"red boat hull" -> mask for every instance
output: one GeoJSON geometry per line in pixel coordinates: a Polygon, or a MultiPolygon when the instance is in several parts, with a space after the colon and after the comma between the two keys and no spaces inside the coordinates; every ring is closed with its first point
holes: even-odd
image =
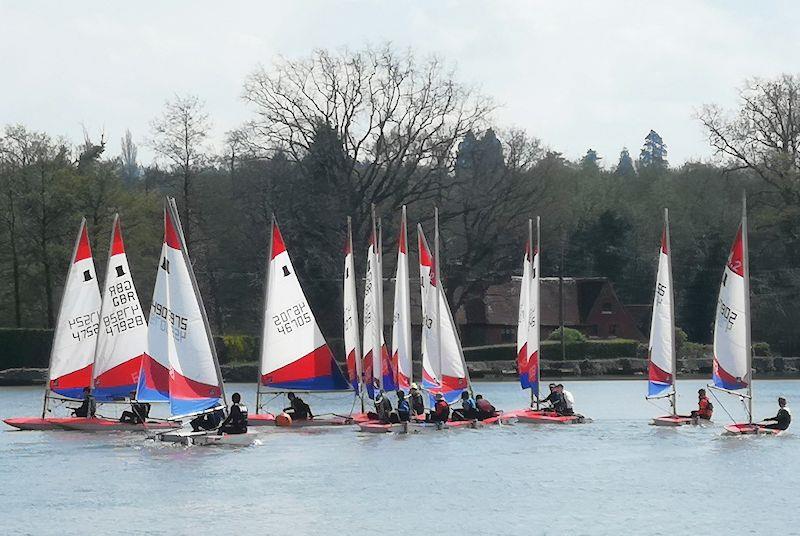
{"type": "Polygon", "coordinates": [[[738,436],[745,435],[778,435],[783,431],[763,427],[756,424],[744,423],[727,424],[725,427],[724,435],[738,436]]]}
{"type": "Polygon", "coordinates": [[[51,417],[47,418],[35,417],[19,417],[17,418],[10,418],[3,421],[8,425],[20,430],[31,431],[62,430],[67,429],[63,425],[72,421],[81,420],[81,418],[73,417],[59,418],[51,417]]]}
{"type": "Polygon", "coordinates": [[[114,432],[118,431],[139,432],[144,432],[152,430],[167,430],[180,428],[183,423],[177,422],[167,422],[163,421],[140,424],[123,423],[117,420],[98,418],[76,418],[60,424],[65,428],[69,430],[99,432],[114,432]]]}
{"type": "Polygon", "coordinates": [[[680,416],[666,415],[668,416],[657,417],[652,420],[651,424],[655,426],[674,427],[678,427],[684,425],[693,423],[691,417],[680,416]]]}

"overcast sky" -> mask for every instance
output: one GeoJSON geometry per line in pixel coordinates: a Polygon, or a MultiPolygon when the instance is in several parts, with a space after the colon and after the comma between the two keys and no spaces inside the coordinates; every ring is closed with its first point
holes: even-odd
{"type": "MultiPolygon", "coordinates": [[[[110,142],[109,154],[119,153],[119,139],[128,127],[141,145],[149,135],[149,122],[174,93],[193,93],[205,100],[217,140],[248,117],[249,110],[240,98],[243,79],[258,63],[268,66],[275,56],[302,57],[315,48],[357,47],[389,41],[425,54],[436,53],[456,66],[460,80],[478,85],[501,105],[494,118],[497,125],[521,127],[571,158],[578,158],[590,147],[598,150],[606,165],[614,164],[623,145],[636,156],[646,133],[652,128],[667,142],[671,164],[712,156],[693,112],[705,102],[734,107],[737,89],[747,77],[800,71],[799,2],[641,2],[380,1],[348,2],[320,1],[228,2],[0,1],[0,124],[16,123],[81,141],[83,124],[94,137],[104,130],[110,142]]],[[[149,152],[140,147],[140,155],[148,159],[149,152]]]]}

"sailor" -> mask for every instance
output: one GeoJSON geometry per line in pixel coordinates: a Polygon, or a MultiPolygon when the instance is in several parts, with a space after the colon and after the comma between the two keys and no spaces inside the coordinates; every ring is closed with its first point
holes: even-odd
{"type": "Polygon", "coordinates": [[[461,394],[461,401],[462,407],[458,410],[454,410],[452,420],[457,420],[459,421],[476,419],[478,414],[475,401],[471,397],[468,391],[463,391],[461,394]]]}
{"type": "Polygon", "coordinates": [[[450,415],[450,406],[444,398],[441,392],[435,395],[435,402],[433,410],[428,416],[427,420],[430,422],[446,422],[450,415]]]}
{"type": "Polygon", "coordinates": [[[477,413],[477,418],[480,420],[484,420],[488,418],[496,416],[497,414],[496,408],[486,399],[481,394],[477,394],[475,398],[477,413]]]}
{"type": "Polygon", "coordinates": [[[763,428],[781,430],[787,430],[791,422],[791,413],[787,405],[787,400],[783,397],[779,397],[778,400],[779,410],[776,416],[766,419],[758,424],[763,428]]]}
{"type": "Polygon", "coordinates": [[[385,394],[383,390],[380,390],[374,402],[378,419],[383,423],[387,423],[391,422],[392,406],[391,402],[385,394]]]}
{"type": "Polygon", "coordinates": [[[418,384],[412,382],[411,386],[409,396],[411,408],[413,414],[421,416],[425,414],[425,407],[423,394],[419,388],[418,384]]]}
{"type": "Polygon", "coordinates": [[[129,396],[131,403],[131,411],[123,411],[120,418],[120,422],[132,424],[143,424],[149,416],[149,414],[151,407],[149,403],[143,403],[135,401],[136,392],[131,392],[129,396]]]}
{"type": "Polygon", "coordinates": [[[223,422],[220,427],[220,432],[231,434],[242,434],[247,433],[248,417],[248,411],[246,406],[241,403],[241,395],[237,392],[232,395],[231,399],[233,403],[230,408],[228,416],[223,422]]]}
{"type": "Polygon", "coordinates": [[[691,411],[691,417],[700,419],[709,420],[712,418],[713,410],[713,405],[706,396],[706,390],[702,388],[698,390],[698,410],[691,411]]]}
{"type": "Polygon", "coordinates": [[[539,401],[540,405],[541,404],[549,403],[552,409],[556,409],[558,407],[563,407],[563,395],[558,391],[556,383],[550,383],[548,387],[549,387],[550,393],[546,398],[539,401]]]}
{"type": "Polygon", "coordinates": [[[83,400],[80,406],[76,408],[72,408],[75,417],[90,418],[94,418],[96,410],[96,403],[89,387],[84,387],[83,392],[83,400]]]}
{"type": "Polygon", "coordinates": [[[575,399],[571,392],[566,391],[563,384],[558,384],[557,387],[558,392],[560,393],[563,399],[563,406],[560,408],[555,408],[557,413],[560,415],[565,415],[570,416],[574,415],[574,405],[575,399]]]}
{"type": "Polygon", "coordinates": [[[219,427],[224,418],[224,414],[222,409],[216,409],[213,411],[202,413],[190,421],[191,428],[195,432],[202,430],[214,430],[219,427]]]}
{"type": "Polygon", "coordinates": [[[409,422],[411,415],[411,408],[409,403],[405,396],[405,393],[401,390],[397,390],[396,394],[398,398],[397,409],[396,411],[398,416],[399,421],[404,422],[409,422]]]}
{"type": "Polygon", "coordinates": [[[296,396],[294,393],[290,392],[287,396],[290,402],[290,406],[282,410],[286,413],[294,420],[305,420],[312,419],[313,415],[309,406],[301,398],[296,396]]]}

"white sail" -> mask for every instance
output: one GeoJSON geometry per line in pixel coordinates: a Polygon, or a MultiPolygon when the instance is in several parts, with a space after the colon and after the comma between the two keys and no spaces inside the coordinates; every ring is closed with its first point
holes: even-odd
{"type": "Polygon", "coordinates": [[[657,396],[672,387],[674,391],[674,365],[675,349],[673,315],[673,295],[670,256],[669,233],[666,210],[665,221],[661,242],[650,330],[648,374],[649,379],[648,396],[657,396]]]}
{"type": "Polygon", "coordinates": [[[530,387],[530,382],[528,376],[528,358],[529,318],[530,304],[531,270],[530,241],[526,241],[522,277],[520,284],[518,325],[516,350],[517,348],[517,366],[521,388],[525,389],[530,387]]]}
{"type": "Polygon", "coordinates": [[[204,412],[224,405],[222,379],[219,372],[218,364],[202,301],[197,288],[174,202],[170,200],[167,205],[165,221],[165,254],[160,263],[160,269],[165,273],[167,291],[164,302],[153,301],[150,322],[156,322],[156,329],[149,332],[149,341],[158,338],[155,346],[161,350],[166,347],[169,364],[169,392],[171,415],[176,416],[185,416],[204,412]]]}
{"type": "Polygon", "coordinates": [[[748,333],[750,320],[747,316],[747,279],[749,275],[746,271],[745,226],[743,222],[738,231],[723,273],[716,311],[713,348],[713,382],[717,387],[729,390],[748,388],[750,381],[750,363],[748,333]]]}
{"type": "Polygon", "coordinates": [[[409,280],[408,264],[406,206],[402,207],[401,225],[398,242],[398,250],[395,283],[392,343],[392,362],[398,389],[408,390],[412,381],[412,359],[409,280]]]}
{"type": "Polygon", "coordinates": [[[49,390],[64,397],[78,399],[83,397],[83,388],[90,387],[92,378],[92,368],[97,340],[101,299],[85,219],[82,219],[64,286],[64,290],[58,316],[50,358],[49,377],[49,390]]]}
{"type": "Polygon", "coordinates": [[[342,374],[312,312],[293,266],[277,223],[273,219],[271,248],[268,267],[260,365],[260,385],[275,390],[325,391],[349,389],[349,385],[342,374]]]}
{"type": "Polygon", "coordinates": [[[349,381],[351,386],[356,392],[360,392],[362,381],[362,357],[359,336],[359,323],[357,302],[356,279],[353,250],[351,221],[348,217],[348,234],[345,248],[343,293],[344,301],[344,333],[345,351],[349,381]]]}
{"type": "Polygon", "coordinates": [[[433,257],[421,226],[419,223],[417,228],[418,236],[419,262],[421,297],[422,327],[421,343],[422,365],[422,376],[423,388],[430,392],[438,392],[441,388],[439,362],[438,323],[435,315],[438,296],[437,288],[433,281],[435,278],[433,257]]]}
{"type": "MultiPolygon", "coordinates": [[[[533,249],[530,274],[530,283],[528,287],[528,321],[527,346],[527,362],[526,366],[527,382],[533,398],[538,398],[539,394],[540,358],[540,310],[539,306],[540,300],[540,262],[539,219],[537,216],[537,235],[536,244],[533,249]]],[[[531,224],[529,220],[529,230],[531,224]]]]}
{"type": "Polygon", "coordinates": [[[377,239],[374,216],[367,255],[367,264],[365,280],[363,310],[363,341],[365,386],[370,398],[374,398],[378,390],[382,389],[382,363],[383,331],[382,326],[379,295],[382,291],[379,262],[377,248],[377,239]]]}
{"type": "Polygon", "coordinates": [[[101,401],[130,397],[137,387],[142,357],[147,352],[147,323],[135,288],[124,245],[119,217],[115,215],[112,227],[108,263],[104,282],[99,335],[98,333],[94,367],[93,390],[95,398],[101,401]]]}

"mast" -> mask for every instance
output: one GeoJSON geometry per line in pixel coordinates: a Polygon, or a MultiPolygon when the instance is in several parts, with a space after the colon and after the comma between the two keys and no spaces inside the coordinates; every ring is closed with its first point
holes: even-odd
{"type": "MultiPolygon", "coordinates": [[[[537,348],[536,381],[537,391],[540,381],[540,366],[542,357],[540,349],[541,348],[540,335],[540,285],[539,283],[541,276],[539,272],[539,261],[532,268],[536,271],[533,275],[536,282],[536,299],[535,310],[537,314],[535,328],[537,335],[537,348]]],[[[540,217],[536,216],[536,246],[534,258],[539,259],[540,251],[540,217]]],[[[539,410],[539,393],[534,394],[531,387],[531,397],[535,399],[536,409],[539,410]]]]}
{"type": "MultiPolygon", "coordinates": [[[[111,260],[114,242],[114,237],[115,231],[119,217],[119,213],[115,213],[111,229],[111,235],[108,250],[107,264],[111,263],[111,260]]],[[[93,365],[90,387],[91,391],[95,392],[96,367],[93,365]]],[[[93,358],[93,363],[97,362],[98,346],[96,343],[93,358]]],[[[105,292],[101,291],[101,307],[100,310],[102,315],[102,307],[103,303],[102,300],[105,296],[105,292]]],[[[106,279],[108,275],[108,265],[105,272],[106,279]]],[[[108,283],[105,279],[102,285],[107,286],[108,283]]],[[[102,323],[102,318],[100,320],[102,323]]]]}
{"type": "Polygon", "coordinates": [[[753,404],[752,389],[753,379],[752,356],[751,327],[750,284],[749,253],[747,221],[747,215],[746,192],[742,192],[742,237],[744,280],[745,308],[746,321],[745,325],[746,341],[746,362],[748,378],[748,423],[753,424],[753,404]]]}
{"type": "MultiPolygon", "coordinates": [[[[42,417],[44,419],[48,408],[50,387],[50,371],[52,364],[53,354],[57,351],[54,343],[50,353],[50,359],[48,363],[48,369],[43,397],[42,417]]],[[[74,262],[83,232],[86,225],[86,218],[82,217],[81,222],[70,259],[70,266],[67,274],[66,281],[69,281],[69,275],[73,268],[74,262]]],[[[68,287],[65,283],[62,293],[59,307],[59,311],[56,320],[56,330],[60,326],[61,314],[62,314],[64,298],[68,287]]],[[[55,330],[53,336],[55,342],[55,330]]]]}
{"type": "Polygon", "coordinates": [[[435,224],[434,239],[434,272],[437,286],[436,291],[435,312],[437,327],[436,336],[438,365],[437,378],[441,389],[443,386],[442,370],[441,339],[441,327],[440,304],[440,297],[438,293],[441,292],[441,279],[439,257],[439,216],[438,207],[434,207],[435,224]]]}
{"type": "MultiPolygon", "coordinates": [[[[533,238],[532,223],[532,219],[528,218],[528,241],[531,267],[533,270],[533,261],[535,257],[535,252],[533,238]]],[[[532,384],[530,388],[531,405],[536,405],[536,409],[539,410],[538,400],[534,393],[532,384]]],[[[530,365],[529,361],[532,354],[530,346],[531,344],[530,338],[526,336],[527,340],[526,353],[529,355],[525,356],[528,361],[528,368],[530,365]]],[[[531,304],[528,305],[527,316],[528,316],[526,330],[529,330],[532,311],[531,310],[531,304]]],[[[532,273],[531,279],[528,283],[530,284],[535,278],[532,273]]],[[[538,216],[537,218],[537,236],[538,234],[538,216]]],[[[530,288],[528,291],[528,295],[530,295],[530,288]]],[[[536,245],[538,246],[538,237],[536,245]]],[[[537,313],[538,311],[538,303],[537,305],[537,313]]]]}
{"type": "Polygon", "coordinates": [[[172,219],[174,224],[177,228],[177,233],[182,246],[181,250],[195,295],[199,305],[199,309],[203,320],[207,338],[209,345],[215,368],[220,391],[221,398],[225,408],[227,411],[227,400],[224,388],[224,383],[218,358],[210,326],[204,304],[201,296],[192,265],[189,258],[186,242],[182,226],[178,217],[178,211],[175,199],[171,197],[169,205],[173,212],[172,219]]]}
{"type": "MultiPolygon", "coordinates": [[[[272,258],[274,234],[275,222],[274,212],[271,216],[271,220],[269,244],[268,254],[266,260],[263,297],[263,303],[262,324],[261,328],[262,338],[266,336],[266,325],[267,303],[269,288],[269,284],[270,266],[272,258]]],[[[256,397],[255,413],[258,414],[260,407],[261,372],[263,364],[263,350],[265,347],[265,341],[262,339],[261,348],[261,352],[257,374],[256,397]]]]}
{"type": "MultiPolygon", "coordinates": [[[[382,326],[380,326],[380,315],[378,308],[380,303],[379,296],[380,289],[378,284],[380,280],[378,273],[380,269],[380,265],[377,252],[379,239],[377,235],[375,203],[371,204],[372,232],[372,263],[372,284],[373,334],[374,338],[373,343],[373,370],[372,375],[373,379],[377,378],[377,389],[383,390],[383,382],[382,365],[383,361],[382,348],[382,326]],[[376,358],[378,364],[377,371],[375,366],[376,358]]],[[[374,393],[374,397],[377,398],[377,393],[374,393]]]]}
{"type": "Polygon", "coordinates": [[[670,326],[671,331],[670,335],[672,368],[673,379],[672,392],[670,396],[670,401],[673,416],[677,416],[676,402],[677,390],[677,359],[675,339],[675,324],[674,291],[672,273],[672,254],[669,225],[668,208],[664,208],[664,223],[667,252],[668,280],[669,284],[670,316],[671,321],[670,326]]]}

